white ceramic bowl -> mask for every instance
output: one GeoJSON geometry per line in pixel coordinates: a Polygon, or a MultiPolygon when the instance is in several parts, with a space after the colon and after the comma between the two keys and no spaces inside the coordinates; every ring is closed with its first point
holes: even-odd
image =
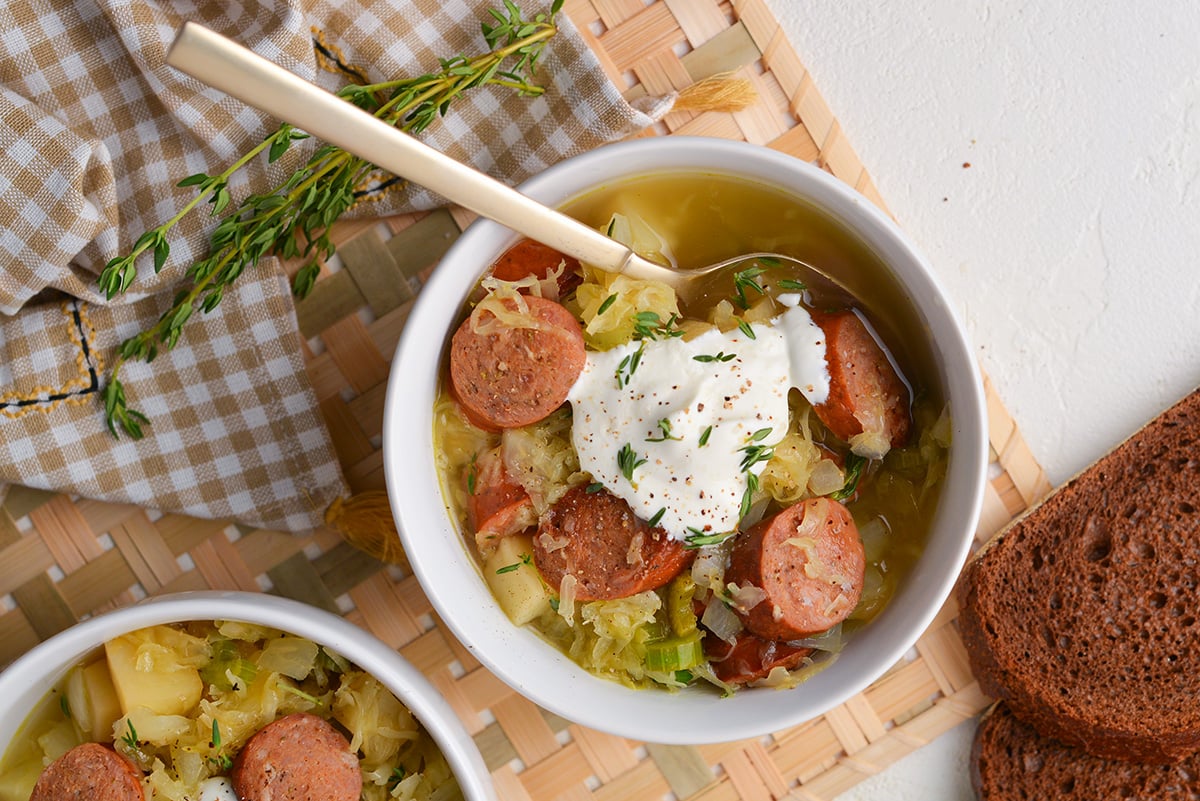
{"type": "Polygon", "coordinates": [[[793,157],[763,147],[709,138],[670,136],[611,145],[565,161],[521,185],[520,190],[548,205],[558,205],[591,189],[647,173],[680,169],[733,175],[783,190],[820,208],[852,230],[885,263],[911,303],[918,326],[928,332],[940,382],[952,413],[953,437],[947,478],[923,555],[880,615],[850,640],[832,667],[791,690],[748,688],[727,699],[703,687],[683,691],[635,690],[592,676],[530,630],[513,626],[496,604],[444,505],[434,467],[432,411],[446,344],[466,298],[479,276],[517,236],[491,221],[475,222],[448,252],[419,296],[394,359],[386,400],[383,448],[389,494],[405,549],[418,580],[443,620],[482,663],[516,690],[548,710],[589,727],[640,740],[665,743],[720,742],[763,735],[816,717],[861,691],[904,656],[947,599],[968,551],[981,508],[987,465],[986,417],[980,375],[963,331],[926,261],[888,217],[841,181],[793,157]]]}
{"type": "Polygon", "coordinates": [[[368,632],[342,618],[298,601],[258,593],[203,591],[160,596],[86,620],[50,638],[20,657],[0,674],[0,742],[5,749],[30,712],[65,673],[110,638],[148,626],[197,620],[235,620],[268,626],[300,636],[333,649],[382,682],[409,709],[431,735],[447,759],[468,801],[495,801],[489,773],[476,746],[448,704],[424,676],[395,651],[368,632]]]}

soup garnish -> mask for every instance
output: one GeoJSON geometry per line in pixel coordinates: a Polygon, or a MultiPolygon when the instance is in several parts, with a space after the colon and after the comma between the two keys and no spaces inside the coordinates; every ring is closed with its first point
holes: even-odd
{"type": "MultiPolygon", "coordinates": [[[[919,343],[909,343],[893,329],[904,314],[876,313],[870,297],[816,296],[787,268],[768,259],[736,266],[682,311],[670,287],[593,270],[527,240],[503,255],[481,285],[451,342],[449,364],[435,412],[435,449],[446,500],[479,558],[482,573],[504,611],[517,625],[529,625],[591,672],[635,686],[683,687],[704,680],[728,692],[746,683],[791,686],[830,664],[847,636],[877,615],[920,550],[945,468],[950,425],[919,343]]],[[[718,194],[707,216],[683,203],[713,241],[745,221],[745,210],[724,221],[720,208],[796,208],[774,191],[712,176],[670,177],[586,199],[571,211],[643,253],[673,258],[694,239],[678,240],[674,214],[652,201],[665,185],[718,194]]],[[[748,240],[744,250],[780,250],[779,241],[748,240]]],[[[857,261],[870,261],[870,254],[848,242],[842,249],[857,261]]],[[[712,251],[690,259],[700,264],[728,255],[712,251]]],[[[843,237],[818,215],[807,222],[843,237]]],[[[779,222],[747,222],[769,230],[779,222]]]]}

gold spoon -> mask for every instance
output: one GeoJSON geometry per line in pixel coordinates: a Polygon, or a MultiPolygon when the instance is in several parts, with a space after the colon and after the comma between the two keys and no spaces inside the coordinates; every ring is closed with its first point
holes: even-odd
{"type": "Polygon", "coordinates": [[[166,56],[168,64],[250,105],[395,174],[404,177],[484,217],[600,269],[668,284],[685,303],[696,291],[699,278],[727,267],[756,260],[794,265],[821,288],[840,289],[839,283],[802,261],[781,254],[752,253],[705,266],[682,269],[657,264],[642,257],[623,244],[426,145],[359,108],[288,71],[231,40],[195,22],[185,22],[166,56]]]}

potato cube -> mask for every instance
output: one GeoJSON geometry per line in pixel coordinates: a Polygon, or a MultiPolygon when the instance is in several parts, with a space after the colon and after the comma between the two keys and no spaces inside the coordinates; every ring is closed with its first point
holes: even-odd
{"type": "Polygon", "coordinates": [[[136,707],[144,707],[160,715],[181,715],[190,712],[199,701],[203,690],[203,683],[196,668],[180,663],[181,655],[159,642],[154,627],[113,638],[105,644],[108,668],[122,712],[127,714],[136,707]]]}
{"type": "Polygon", "coordinates": [[[100,742],[110,734],[113,724],[123,713],[113,685],[106,660],[99,659],[86,665],[73,669],[67,679],[66,694],[69,708],[72,716],[85,738],[100,742]]]}
{"type": "Polygon", "coordinates": [[[535,619],[550,609],[551,596],[532,561],[532,538],[525,535],[513,535],[501,539],[495,551],[485,560],[483,568],[485,578],[502,609],[515,625],[523,625],[535,619]]]}

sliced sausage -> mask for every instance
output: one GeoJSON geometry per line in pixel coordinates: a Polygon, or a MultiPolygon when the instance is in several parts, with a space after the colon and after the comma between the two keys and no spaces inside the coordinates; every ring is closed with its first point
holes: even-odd
{"type": "MultiPolygon", "coordinates": [[[[502,326],[489,311],[478,309],[459,326],[451,341],[450,374],[454,395],[472,420],[482,421],[486,426],[497,429],[520,427],[542,420],[562,404],[583,367],[586,359],[582,329],[571,313],[558,303],[534,296],[523,298],[537,327],[502,326]]],[[[506,308],[517,310],[516,300],[504,300],[506,308]]]]}
{"type": "Polygon", "coordinates": [[[881,434],[884,454],[888,447],[899,447],[907,440],[911,426],[909,388],[893,366],[883,348],[859,316],[852,311],[812,315],[823,331],[826,339],[826,355],[830,377],[830,391],[826,402],[813,407],[818,416],[834,435],[846,441],[865,432],[881,434]]]}
{"type": "Polygon", "coordinates": [[[565,268],[558,279],[559,294],[564,295],[582,282],[581,265],[577,259],[563,254],[548,246],[530,239],[524,239],[515,244],[502,254],[492,267],[492,275],[496,278],[507,281],[517,281],[531,275],[543,280],[561,265],[565,268]]]}
{"type": "Polygon", "coordinates": [[[803,501],[754,526],[738,537],[733,548],[725,580],[740,585],[746,583],[762,588],[767,597],[742,615],[746,626],[752,633],[770,640],[795,640],[823,632],[843,620],[857,605],[862,591],[865,566],[864,552],[853,518],[843,505],[825,498],[814,498],[803,501]]]}
{"type": "Polygon", "coordinates": [[[477,547],[481,555],[486,558],[500,538],[520,532],[537,521],[531,498],[521,485],[510,478],[502,458],[495,450],[488,450],[479,456],[473,464],[468,467],[468,473],[475,478],[468,480],[469,496],[467,507],[468,523],[475,534],[477,547]]]}
{"type": "Polygon", "coordinates": [[[30,797],[30,801],[67,801],[74,799],[81,801],[144,801],[145,795],[141,781],[143,775],[129,759],[98,743],[89,742],[76,746],[51,763],[41,774],[30,797]]]}
{"type": "Polygon", "coordinates": [[[764,639],[742,631],[733,645],[712,635],[704,637],[705,652],[716,675],[720,680],[730,684],[743,684],[766,678],[775,667],[791,669],[800,665],[814,649],[789,644],[785,642],[764,639]]]}
{"type": "Polygon", "coordinates": [[[270,801],[275,798],[293,801],[359,801],[363,783],[358,761],[345,737],[323,718],[308,713],[295,713],[281,718],[267,725],[250,738],[235,760],[230,779],[240,801],[270,801]]]}
{"type": "Polygon", "coordinates": [[[622,598],[665,585],[687,565],[693,555],[681,543],[670,538],[663,529],[651,527],[635,515],[626,501],[602,489],[593,493],[581,485],[570,490],[544,515],[534,540],[534,561],[546,583],[557,591],[565,574],[571,574],[577,582],[576,599],[582,601],[622,598]]]}

